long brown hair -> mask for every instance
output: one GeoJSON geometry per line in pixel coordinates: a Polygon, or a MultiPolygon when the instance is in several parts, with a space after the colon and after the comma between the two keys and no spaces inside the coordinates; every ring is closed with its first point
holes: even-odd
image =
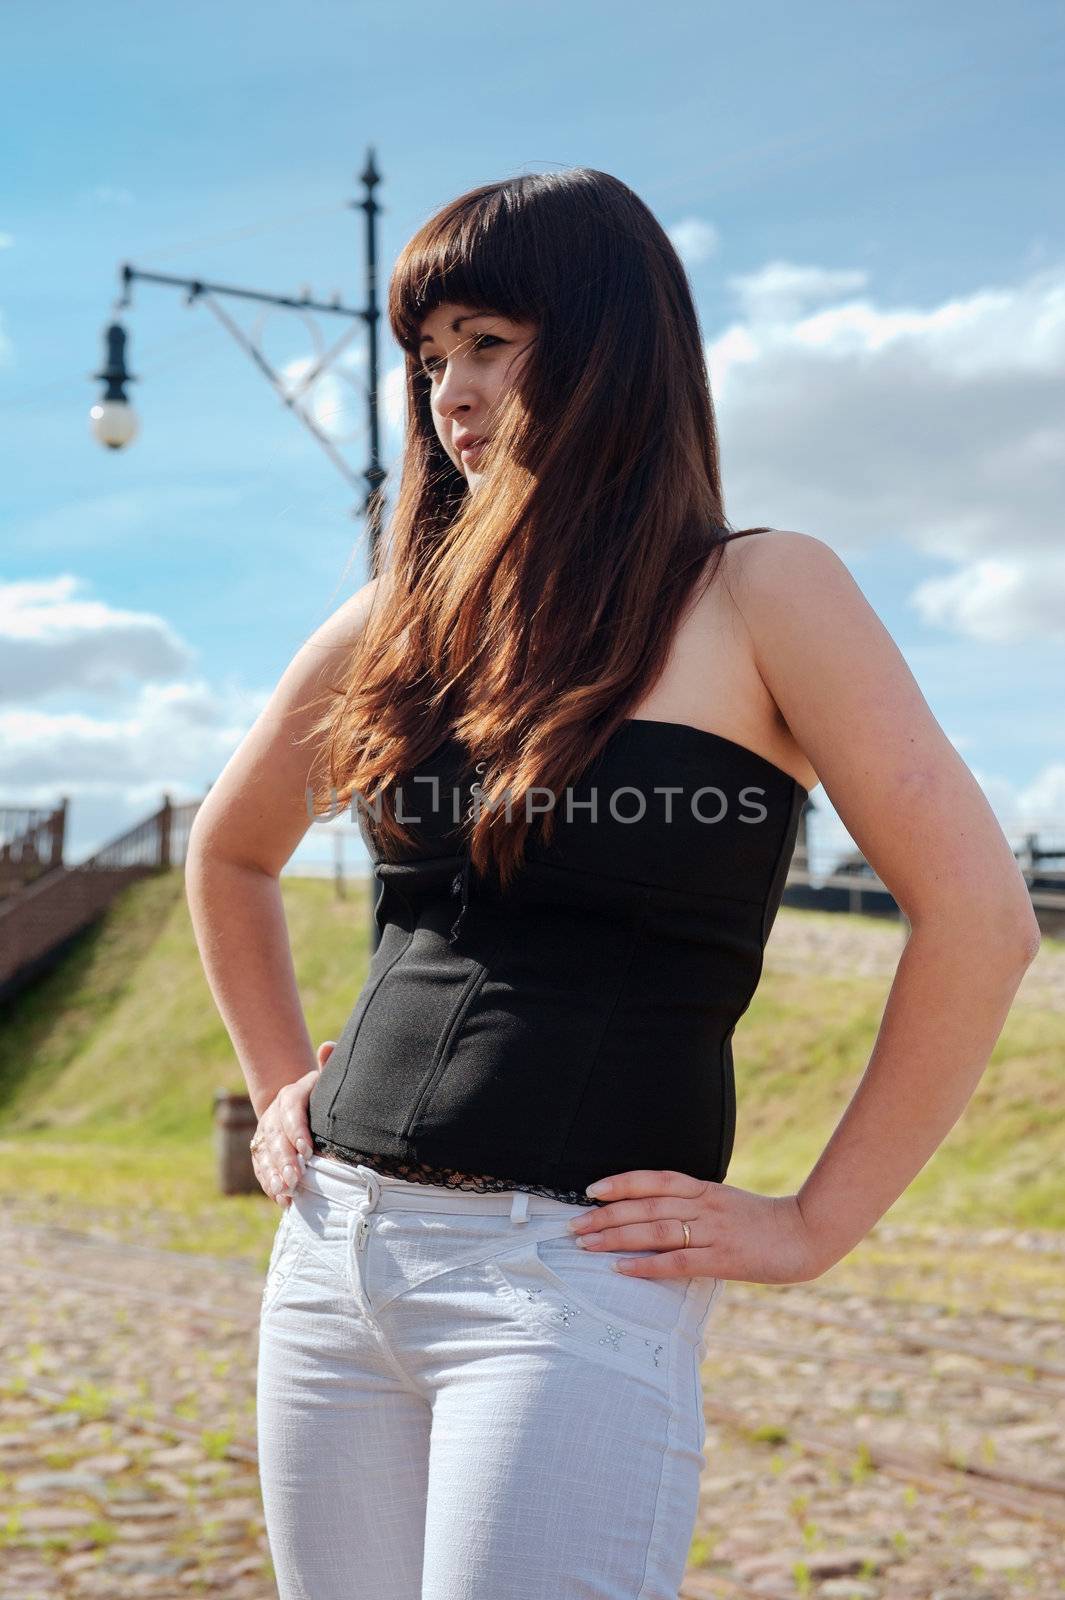
{"type": "MultiPolygon", "coordinates": [[[[712,581],[731,530],[723,510],[715,419],[698,318],[683,265],[662,226],[630,187],[604,171],[577,168],[484,184],[458,197],[425,222],[401,252],[390,281],[387,315],[406,357],[406,438],[396,506],[384,541],[388,554],[363,632],[327,712],[316,726],[325,774],[310,781],[316,809],[347,805],[355,794],[373,804],[372,827],[384,850],[412,842],[393,810],[393,789],[451,736],[486,760],[482,787],[487,796],[466,835],[472,866],[509,882],[519,867],[530,822],[523,798],[534,784],[558,795],[592,761],[661,673],[680,612],[712,581]],[[457,303],[536,323],[535,339],[523,369],[505,395],[478,464],[484,478],[473,495],[436,435],[418,344],[424,318],[443,303],[457,303]]],[[[550,840],[554,815],[537,817],[550,840]]]]}

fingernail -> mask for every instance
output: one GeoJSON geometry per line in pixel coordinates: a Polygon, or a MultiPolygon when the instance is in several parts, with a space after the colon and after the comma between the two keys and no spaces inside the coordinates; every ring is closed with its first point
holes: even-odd
{"type": "Polygon", "coordinates": [[[603,1179],[586,1186],[586,1193],[596,1197],[600,1197],[609,1192],[610,1184],[610,1179],[603,1179]]]}
{"type": "Polygon", "coordinates": [[[300,1155],[305,1157],[311,1153],[306,1141],[301,1138],[296,1141],[296,1148],[300,1155]]]}

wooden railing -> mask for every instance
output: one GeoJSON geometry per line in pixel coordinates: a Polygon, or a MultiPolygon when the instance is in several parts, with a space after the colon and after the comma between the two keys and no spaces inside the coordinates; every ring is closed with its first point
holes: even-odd
{"type": "Polygon", "coordinates": [[[166,796],[160,809],[107,843],[93,855],[72,868],[58,864],[0,902],[0,999],[5,998],[54,963],[72,938],[99,917],[122,889],[133,880],[184,862],[193,818],[201,801],[173,805],[166,796]]]}
{"type": "Polygon", "coordinates": [[[158,812],[144,819],[111,841],[72,870],[97,870],[140,866],[165,867],[184,861],[193,819],[201,802],[195,801],[174,805],[165,796],[163,804],[158,812]]]}
{"type": "Polygon", "coordinates": [[[65,832],[67,801],[65,797],[54,810],[14,806],[0,806],[0,900],[62,863],[65,832]]]}

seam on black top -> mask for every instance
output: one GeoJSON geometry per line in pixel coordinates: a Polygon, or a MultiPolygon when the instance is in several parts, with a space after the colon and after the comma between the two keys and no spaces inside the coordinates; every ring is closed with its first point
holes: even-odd
{"type": "Polygon", "coordinates": [[[792,832],[796,811],[804,801],[796,791],[785,818],[773,865],[765,893],[761,898],[762,914],[760,919],[759,938],[758,967],[745,1004],[734,1020],[732,1031],[748,1009],[759,986],[764,968],[768,918],[770,905],[775,897],[782,866],[786,873],[788,862],[784,861],[785,849],[792,832]]]}
{"type": "Polygon", "coordinates": [[[561,1145],[559,1157],[551,1166],[556,1172],[565,1160],[567,1148],[575,1126],[579,1120],[582,1107],[597,1067],[604,1039],[626,986],[629,973],[646,924],[650,896],[646,892],[643,896],[639,915],[634,923],[628,954],[620,974],[614,997],[601,1028],[577,1103],[570,1118],[569,1125],[561,1145]]]}
{"type": "MultiPolygon", "coordinates": [[[[362,1011],[353,1033],[348,1055],[326,1114],[326,1125],[331,1132],[334,1125],[336,1103],[347,1077],[355,1046],[373,999],[387,975],[391,972],[407,953],[413,944],[414,930],[413,925],[407,932],[406,938],[401,948],[378,976],[371,986],[364,985],[356,1003],[362,1006],[362,1011]]],[[[413,923],[413,910],[407,897],[397,883],[395,890],[406,906],[408,915],[413,923]]],[[[382,890],[385,883],[382,878],[382,890]]]]}

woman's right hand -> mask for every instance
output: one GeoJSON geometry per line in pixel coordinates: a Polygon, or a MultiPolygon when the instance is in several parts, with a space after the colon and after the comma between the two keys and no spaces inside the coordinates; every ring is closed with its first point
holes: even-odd
{"type": "Polygon", "coordinates": [[[307,1115],[309,1098],[321,1072],[335,1047],[335,1041],[325,1041],[317,1047],[317,1067],[298,1079],[283,1086],[259,1119],[254,1139],[262,1136],[257,1148],[252,1150],[252,1162],[256,1177],[265,1193],[283,1207],[291,1204],[292,1193],[298,1185],[303,1156],[311,1154],[313,1148],[307,1115]]]}

